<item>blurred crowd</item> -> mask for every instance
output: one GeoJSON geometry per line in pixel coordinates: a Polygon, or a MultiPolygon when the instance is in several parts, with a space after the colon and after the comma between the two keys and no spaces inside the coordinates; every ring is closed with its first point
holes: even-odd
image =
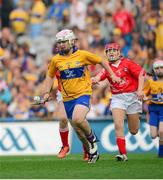
{"type": "MultiPolygon", "coordinates": [[[[78,38],[77,45],[79,48],[87,50],[106,58],[104,52],[104,45],[109,42],[118,42],[121,46],[123,55],[140,64],[146,71],[150,73],[153,62],[157,59],[163,60],[163,0],[73,0],[0,0],[0,13],[1,18],[0,23],[0,109],[0,117],[10,120],[40,118],[50,119],[57,118],[57,103],[55,99],[44,106],[31,106],[31,100],[35,95],[39,95],[42,88],[44,79],[47,71],[48,64],[51,58],[55,53],[55,35],[59,30],[67,28],[73,30],[78,38]]],[[[94,87],[91,102],[91,108],[87,118],[96,118],[110,115],[109,104],[111,96],[107,82],[106,80],[99,86],[94,87]]],[[[100,72],[100,66],[90,66],[90,71],[92,76],[100,72]]],[[[54,82],[54,90],[53,94],[55,98],[57,87],[57,82],[54,82]]]]}

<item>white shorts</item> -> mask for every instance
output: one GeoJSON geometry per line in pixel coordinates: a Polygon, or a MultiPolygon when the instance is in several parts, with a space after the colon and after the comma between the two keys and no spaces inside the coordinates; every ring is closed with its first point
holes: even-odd
{"type": "Polygon", "coordinates": [[[63,101],[63,98],[61,93],[58,89],[56,96],[57,102],[63,101]]]}
{"type": "Polygon", "coordinates": [[[126,114],[131,114],[142,113],[142,102],[138,100],[136,93],[123,93],[121,94],[115,94],[115,95],[113,94],[112,96],[110,108],[111,110],[115,108],[117,108],[122,109],[126,111],[126,114]]]}

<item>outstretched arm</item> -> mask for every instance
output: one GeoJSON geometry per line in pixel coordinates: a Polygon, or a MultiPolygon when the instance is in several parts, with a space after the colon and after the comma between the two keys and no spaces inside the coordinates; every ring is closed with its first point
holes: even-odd
{"type": "Polygon", "coordinates": [[[92,84],[92,85],[99,84],[99,83],[101,79],[101,73],[98,73],[96,76],[91,78],[92,84]]]}

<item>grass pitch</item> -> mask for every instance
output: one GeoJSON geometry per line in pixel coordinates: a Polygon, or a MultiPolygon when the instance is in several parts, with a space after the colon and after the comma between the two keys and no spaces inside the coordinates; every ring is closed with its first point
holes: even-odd
{"type": "Polygon", "coordinates": [[[120,179],[163,179],[163,158],[159,158],[154,154],[128,154],[129,162],[118,162],[115,160],[113,155],[101,154],[100,159],[97,163],[93,164],[89,164],[82,159],[82,155],[70,155],[65,158],[67,159],[59,159],[55,156],[12,156],[0,157],[0,178],[3,179],[115,179],[113,178],[120,179]]]}

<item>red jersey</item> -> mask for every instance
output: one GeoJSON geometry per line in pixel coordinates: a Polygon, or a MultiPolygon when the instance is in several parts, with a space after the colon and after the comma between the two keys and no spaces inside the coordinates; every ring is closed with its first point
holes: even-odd
{"type": "Polygon", "coordinates": [[[61,84],[60,79],[60,75],[59,71],[56,72],[56,76],[58,83],[58,90],[61,91],[61,84]]]}
{"type": "Polygon", "coordinates": [[[110,76],[106,70],[104,69],[100,74],[100,80],[103,80],[107,78],[110,84],[110,86],[112,94],[128,93],[132,92],[137,91],[138,85],[138,79],[140,72],[144,71],[141,66],[137,64],[131,60],[130,60],[126,58],[121,58],[121,59],[117,65],[110,63],[110,66],[113,71],[117,77],[119,77],[124,80],[120,83],[113,82],[110,76]]]}
{"type": "Polygon", "coordinates": [[[118,28],[120,28],[123,35],[127,34],[131,32],[132,32],[133,29],[135,25],[135,22],[133,17],[132,14],[126,11],[119,11],[121,12],[116,12],[113,17],[115,23],[118,28]]]}

